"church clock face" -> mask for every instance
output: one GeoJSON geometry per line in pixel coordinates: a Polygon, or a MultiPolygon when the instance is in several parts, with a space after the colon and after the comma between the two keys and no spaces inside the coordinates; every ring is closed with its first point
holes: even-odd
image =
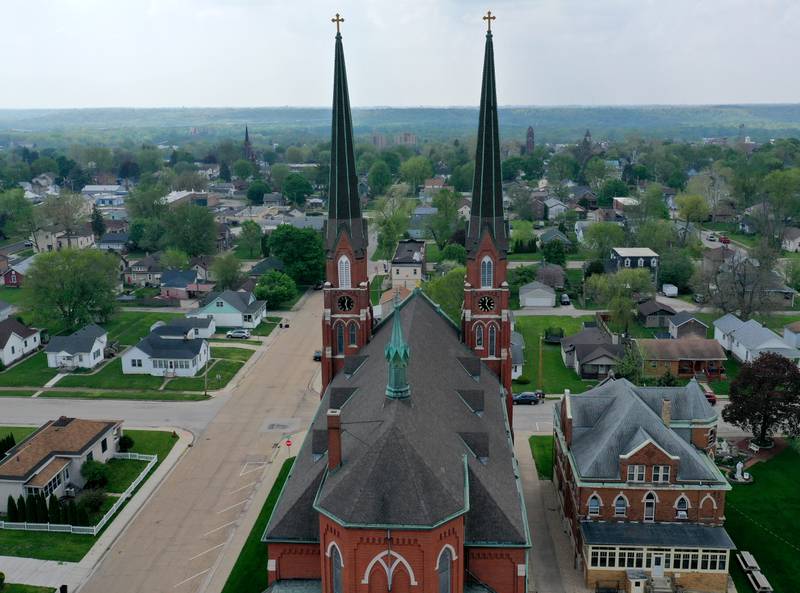
{"type": "Polygon", "coordinates": [[[339,309],[343,311],[351,311],[354,305],[354,300],[349,296],[345,295],[338,298],[337,304],[339,309]]]}
{"type": "Polygon", "coordinates": [[[479,299],[478,305],[481,311],[487,312],[493,310],[495,306],[494,298],[488,296],[484,296],[479,299]]]}

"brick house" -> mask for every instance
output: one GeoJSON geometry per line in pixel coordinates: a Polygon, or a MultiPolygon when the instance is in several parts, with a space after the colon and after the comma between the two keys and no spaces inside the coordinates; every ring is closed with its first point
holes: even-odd
{"type": "Polygon", "coordinates": [[[731,487],[710,458],[716,438],[717,415],[694,380],[684,387],[638,387],[623,379],[606,381],[581,395],[566,393],[556,408],[555,420],[554,483],[558,493],[566,528],[572,541],[576,561],[590,587],[612,587],[631,592],[636,582],[657,587],[676,586],[715,593],[727,591],[729,554],[734,545],[724,529],[725,495],[731,487]]]}
{"type": "Polygon", "coordinates": [[[647,377],[659,377],[669,372],[674,376],[686,378],[701,374],[711,377],[721,377],[725,371],[724,365],[727,357],[722,347],[716,340],[696,337],[677,339],[637,339],[636,342],[640,350],[643,361],[643,374],[647,377]]]}

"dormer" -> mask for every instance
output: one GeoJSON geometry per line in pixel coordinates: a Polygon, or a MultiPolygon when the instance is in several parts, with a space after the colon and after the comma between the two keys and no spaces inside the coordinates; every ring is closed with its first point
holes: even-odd
{"type": "Polygon", "coordinates": [[[672,455],[665,450],[648,434],[643,429],[639,429],[629,441],[629,446],[624,448],[627,452],[619,455],[620,480],[629,483],[641,483],[664,484],[674,483],[676,479],[680,461],[680,457],[672,455]]]}

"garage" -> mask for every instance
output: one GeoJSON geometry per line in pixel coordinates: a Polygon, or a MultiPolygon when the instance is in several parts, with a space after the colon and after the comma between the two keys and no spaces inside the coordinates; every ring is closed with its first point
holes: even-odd
{"type": "Polygon", "coordinates": [[[556,291],[551,287],[539,281],[534,281],[521,287],[519,293],[521,307],[554,307],[556,299],[556,291]]]}

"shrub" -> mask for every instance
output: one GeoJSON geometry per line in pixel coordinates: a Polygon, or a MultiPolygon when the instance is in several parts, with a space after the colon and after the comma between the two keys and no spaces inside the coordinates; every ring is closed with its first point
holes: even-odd
{"type": "Polygon", "coordinates": [[[49,500],[48,509],[48,513],[49,523],[54,524],[60,524],[62,520],[62,516],[61,507],[58,499],[55,494],[51,494],[49,500]]]}
{"type": "Polygon", "coordinates": [[[127,435],[123,435],[119,440],[119,450],[122,452],[127,452],[134,447],[134,441],[131,437],[127,435]]]}
{"type": "Polygon", "coordinates": [[[13,496],[9,495],[7,502],[7,518],[9,522],[19,522],[19,516],[16,502],[13,496]]]}
{"type": "Polygon", "coordinates": [[[89,526],[89,518],[88,513],[86,509],[80,506],[77,511],[77,515],[76,524],[80,526],[89,526]]]}
{"type": "Polygon", "coordinates": [[[108,481],[108,469],[106,465],[94,460],[88,460],[81,466],[81,476],[86,480],[88,488],[101,487],[106,485],[108,481]]]}
{"type": "Polygon", "coordinates": [[[106,499],[106,495],[104,491],[100,489],[86,489],[77,497],[77,505],[79,510],[84,509],[92,513],[99,511],[106,499]]]}
{"type": "Polygon", "coordinates": [[[530,378],[527,376],[523,374],[524,375],[520,375],[517,379],[513,380],[518,384],[522,385],[526,385],[530,384],[530,378]]]}
{"type": "Polygon", "coordinates": [[[18,520],[20,522],[27,522],[27,512],[25,498],[23,495],[20,495],[17,500],[17,504],[18,520]]]}
{"type": "Polygon", "coordinates": [[[5,574],[2,572],[0,572],[0,591],[4,589],[5,587],[5,574]]]}
{"type": "Polygon", "coordinates": [[[66,513],[64,518],[66,524],[77,525],[78,517],[77,506],[74,500],[70,500],[66,508],[66,513]]]}

